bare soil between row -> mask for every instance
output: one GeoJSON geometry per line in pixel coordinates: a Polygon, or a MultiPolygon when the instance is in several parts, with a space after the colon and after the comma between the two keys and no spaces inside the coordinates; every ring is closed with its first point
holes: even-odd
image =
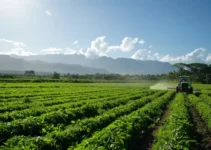
{"type": "MultiPolygon", "coordinates": [[[[192,149],[201,150],[211,150],[211,131],[203,120],[194,106],[190,104],[189,100],[188,100],[187,96],[185,96],[186,106],[188,110],[189,116],[189,121],[191,125],[189,132],[190,135],[192,139],[196,141],[196,143],[192,145],[192,149]]],[[[162,123],[167,117],[171,109],[167,108],[166,109],[163,113],[162,116],[158,122],[159,123],[156,123],[154,128],[149,128],[149,130],[144,134],[146,138],[138,137],[136,139],[131,145],[129,150],[151,150],[153,147],[153,142],[156,136],[159,129],[162,125],[162,123]]]]}
{"type": "Polygon", "coordinates": [[[196,149],[203,150],[211,150],[211,132],[208,128],[207,124],[203,120],[196,109],[187,101],[187,106],[190,118],[190,122],[192,125],[192,127],[190,129],[190,133],[192,137],[193,138],[197,141],[196,145],[196,149]]]}

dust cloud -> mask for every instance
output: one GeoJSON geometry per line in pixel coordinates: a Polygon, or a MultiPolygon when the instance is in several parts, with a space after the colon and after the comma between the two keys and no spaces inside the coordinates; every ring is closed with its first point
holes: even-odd
{"type": "Polygon", "coordinates": [[[150,85],[150,89],[161,90],[167,90],[167,88],[172,88],[172,89],[176,87],[175,84],[170,83],[166,82],[160,82],[155,84],[151,86],[150,85]]]}

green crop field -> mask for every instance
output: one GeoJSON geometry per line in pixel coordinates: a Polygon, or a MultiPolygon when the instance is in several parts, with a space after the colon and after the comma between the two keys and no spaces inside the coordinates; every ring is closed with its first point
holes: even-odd
{"type": "Polygon", "coordinates": [[[107,150],[142,150],[147,149],[160,150],[183,149],[211,149],[211,143],[211,85],[194,84],[193,87],[201,88],[201,93],[188,94],[182,93],[177,93],[173,91],[149,89],[154,84],[140,83],[80,83],[76,84],[70,83],[0,83],[0,149],[5,150],[9,149],[14,150],[28,150],[32,149],[37,150],[107,150]]]}

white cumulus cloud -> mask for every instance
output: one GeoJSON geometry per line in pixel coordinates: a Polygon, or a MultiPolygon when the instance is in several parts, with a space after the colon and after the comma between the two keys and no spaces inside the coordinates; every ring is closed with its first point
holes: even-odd
{"type": "Polygon", "coordinates": [[[0,52],[0,54],[7,55],[15,55],[24,56],[28,56],[33,55],[33,53],[28,51],[26,51],[22,48],[15,48],[13,49],[9,50],[11,51],[5,52],[0,52]]]}
{"type": "Polygon", "coordinates": [[[22,42],[19,42],[11,40],[4,39],[0,39],[0,42],[4,42],[12,45],[13,47],[13,48],[7,51],[3,50],[1,50],[0,54],[7,55],[15,55],[26,56],[33,55],[33,53],[28,51],[23,48],[23,47],[27,46],[22,42]]]}
{"type": "Polygon", "coordinates": [[[63,53],[63,49],[59,48],[50,47],[50,48],[45,49],[41,50],[46,53],[44,54],[62,54],[63,53]]]}
{"type": "Polygon", "coordinates": [[[157,53],[155,53],[153,54],[150,50],[143,49],[136,51],[131,57],[131,58],[141,60],[159,60],[161,56],[157,53]]]}
{"type": "Polygon", "coordinates": [[[49,10],[45,10],[45,13],[49,16],[53,15],[52,14],[49,10]]]}
{"type": "Polygon", "coordinates": [[[196,49],[193,51],[183,56],[174,57],[168,56],[170,55],[166,55],[161,59],[159,60],[165,62],[178,63],[178,62],[185,63],[191,63],[196,62],[203,63],[207,62],[207,59],[208,55],[205,48],[200,48],[196,49]]]}
{"type": "Polygon", "coordinates": [[[102,37],[97,37],[96,40],[92,41],[91,43],[91,47],[89,49],[96,52],[102,53],[106,53],[108,49],[108,43],[107,43],[104,41],[106,37],[104,36],[102,37]]]}
{"type": "Polygon", "coordinates": [[[142,39],[137,43],[141,44],[145,44],[146,42],[142,39]]]}
{"type": "Polygon", "coordinates": [[[110,45],[106,42],[105,41],[106,37],[104,36],[100,36],[102,37],[97,37],[96,39],[92,41],[90,47],[86,49],[81,49],[79,52],[79,54],[84,54],[86,57],[91,58],[95,58],[103,56],[108,56],[108,53],[112,51],[117,51],[128,52],[134,49],[135,45],[138,41],[138,38],[134,38],[128,37],[123,38],[122,43],[120,45],[112,46],[108,46],[110,45]]]}
{"type": "Polygon", "coordinates": [[[211,64],[211,54],[208,54],[207,58],[206,56],[206,62],[210,62],[211,64]]]}
{"type": "Polygon", "coordinates": [[[74,54],[78,54],[75,50],[68,48],[64,50],[64,54],[73,55],[74,54]]]}
{"type": "Polygon", "coordinates": [[[78,41],[77,40],[72,43],[74,44],[78,44],[78,41]]]}
{"type": "Polygon", "coordinates": [[[73,55],[71,54],[76,54],[76,51],[72,49],[68,48],[65,49],[53,47],[50,47],[46,49],[43,49],[41,53],[44,54],[68,54],[73,55]]]}
{"type": "Polygon", "coordinates": [[[11,52],[8,52],[11,54],[23,56],[26,56],[33,55],[33,53],[28,51],[26,51],[22,48],[14,48],[16,49],[12,49],[11,52]]]}
{"type": "Polygon", "coordinates": [[[14,44],[12,45],[18,47],[22,47],[26,46],[23,42],[19,42],[5,39],[0,39],[0,42],[4,42],[14,44]]]}
{"type": "Polygon", "coordinates": [[[121,45],[117,46],[110,46],[108,50],[108,51],[112,51],[115,50],[116,51],[117,50],[125,52],[128,52],[134,49],[135,45],[138,41],[138,38],[125,37],[122,41],[121,45]]]}
{"type": "Polygon", "coordinates": [[[98,37],[94,40],[91,43],[90,47],[86,49],[82,48],[79,50],[78,54],[82,54],[86,56],[88,58],[97,58],[101,56],[107,56],[108,48],[108,46],[109,48],[108,43],[105,42],[105,38],[107,37],[103,36],[102,37],[98,37]]]}
{"type": "Polygon", "coordinates": [[[144,49],[136,51],[131,57],[131,58],[139,60],[156,60],[164,62],[169,62],[173,64],[176,63],[192,63],[196,62],[201,63],[210,63],[211,61],[211,54],[208,53],[205,48],[198,48],[191,52],[186,54],[187,55],[174,57],[167,54],[168,55],[164,55],[157,53],[152,53],[152,51],[144,49]]]}
{"type": "Polygon", "coordinates": [[[122,44],[120,46],[122,51],[127,51],[125,52],[130,51],[134,48],[134,47],[138,40],[138,38],[134,38],[134,39],[130,37],[126,37],[122,40],[122,44]]]}
{"type": "MultiPolygon", "coordinates": [[[[87,48],[81,48],[79,49],[78,41],[77,40],[72,43],[77,45],[77,49],[65,48],[50,47],[42,50],[37,54],[63,54],[70,55],[77,54],[84,55],[88,58],[97,58],[103,56],[108,56],[111,51],[128,52],[130,52],[135,49],[137,43],[142,44],[146,43],[143,39],[139,40],[138,39],[138,38],[127,37],[123,38],[120,44],[121,45],[109,45],[106,41],[106,37],[104,36],[100,36],[102,37],[97,37],[95,40],[91,41],[90,46],[87,48]]],[[[211,63],[211,53],[210,53],[204,48],[198,48],[182,56],[172,56],[168,54],[162,54],[156,53],[151,50],[152,46],[153,45],[149,45],[148,48],[142,49],[137,50],[131,57],[131,58],[139,60],[155,60],[159,61],[173,63],[171,64],[178,63],[192,63],[196,62],[203,63],[211,63]]],[[[19,42],[11,40],[3,39],[3,37],[0,41],[1,42],[7,43],[13,46],[13,48],[11,48],[7,51],[2,51],[4,50],[0,49],[0,54],[13,55],[11,54],[23,56],[35,55],[35,54],[31,52],[24,49],[26,45],[22,42],[19,42]]]]}

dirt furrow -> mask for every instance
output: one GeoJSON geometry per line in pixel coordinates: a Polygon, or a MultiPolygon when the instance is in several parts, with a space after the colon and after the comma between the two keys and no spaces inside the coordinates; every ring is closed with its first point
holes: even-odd
{"type": "Polygon", "coordinates": [[[148,132],[145,133],[145,137],[147,137],[143,139],[142,137],[137,137],[135,141],[134,140],[129,150],[151,150],[153,142],[154,139],[158,131],[158,130],[162,123],[166,118],[167,117],[170,110],[167,108],[163,113],[162,117],[156,122],[150,126],[149,126],[148,130],[149,128],[148,132]],[[143,140],[140,140],[141,139],[143,140]]]}
{"type": "Polygon", "coordinates": [[[187,97],[186,99],[186,103],[188,110],[190,118],[190,122],[192,125],[190,129],[190,135],[197,141],[196,145],[198,150],[211,150],[211,132],[208,128],[206,122],[203,121],[203,120],[194,106],[190,104],[190,103],[187,97]]]}

